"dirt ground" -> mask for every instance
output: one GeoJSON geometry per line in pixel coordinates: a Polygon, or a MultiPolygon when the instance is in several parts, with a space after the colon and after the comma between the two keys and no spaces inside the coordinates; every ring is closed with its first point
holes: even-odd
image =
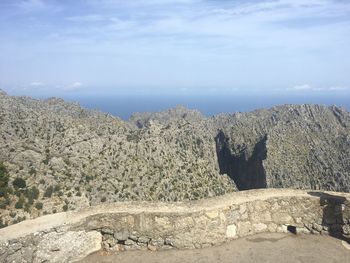
{"type": "Polygon", "coordinates": [[[294,263],[301,262],[314,263],[323,263],[341,262],[350,263],[350,250],[343,245],[341,240],[329,236],[309,235],[300,235],[273,233],[264,233],[232,241],[228,243],[218,246],[201,249],[189,250],[171,250],[151,252],[152,251],[132,251],[122,252],[112,255],[101,255],[101,253],[97,253],[90,255],[80,262],[89,263],[93,263],[100,262],[105,263],[116,262],[121,263],[126,262],[159,263],[163,262],[170,263],[180,262],[185,263],[193,262],[198,263],[208,263],[217,262],[224,263],[233,262],[254,263],[263,262],[294,263]]]}

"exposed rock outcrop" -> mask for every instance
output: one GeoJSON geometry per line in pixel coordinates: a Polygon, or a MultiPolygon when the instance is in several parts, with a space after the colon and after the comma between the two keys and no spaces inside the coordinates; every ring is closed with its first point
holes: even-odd
{"type": "MultiPolygon", "coordinates": [[[[221,129],[226,139],[225,149],[229,150],[232,160],[229,164],[234,166],[230,169],[247,178],[250,183],[250,179],[253,173],[259,171],[262,182],[266,176],[266,187],[280,187],[306,189],[319,189],[350,192],[350,114],[345,110],[334,106],[330,107],[315,105],[284,105],[265,110],[259,110],[248,113],[239,113],[231,115],[223,115],[214,117],[214,121],[221,129]],[[239,172],[246,161],[250,161],[248,168],[254,170],[245,175],[247,171],[239,172]],[[234,165],[236,159],[243,159],[238,165],[234,165]]],[[[253,185],[253,188],[264,186],[255,180],[258,185],[253,185]]]]}
{"type": "Polygon", "coordinates": [[[94,231],[87,232],[83,231],[69,231],[61,233],[53,232],[44,235],[43,237],[37,245],[37,249],[33,257],[34,258],[33,262],[70,262],[77,261],[92,253],[100,250],[102,242],[102,236],[100,232],[94,231]]]}
{"type": "Polygon", "coordinates": [[[255,144],[254,149],[251,155],[244,150],[237,155],[231,153],[230,145],[229,140],[221,130],[215,138],[217,147],[217,154],[220,171],[221,174],[228,174],[235,183],[239,190],[243,190],[263,188],[267,188],[265,170],[263,164],[263,160],[265,160],[267,156],[267,151],[266,146],[267,136],[264,137],[255,144]]]}

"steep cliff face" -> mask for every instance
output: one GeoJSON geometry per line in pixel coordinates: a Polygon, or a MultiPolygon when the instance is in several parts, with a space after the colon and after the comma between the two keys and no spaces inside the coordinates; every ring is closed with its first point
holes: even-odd
{"type": "MultiPolygon", "coordinates": [[[[343,109],[335,107],[328,107],[316,105],[286,105],[275,107],[269,110],[260,110],[248,113],[241,113],[214,117],[214,122],[224,131],[226,143],[225,149],[233,158],[229,164],[232,168],[224,170],[235,178],[247,178],[248,181],[253,180],[252,172],[247,173],[247,169],[242,169],[247,164],[248,170],[261,171],[259,179],[255,179],[252,188],[263,187],[262,182],[266,182],[266,187],[284,187],[306,189],[317,189],[350,192],[350,114],[343,109]],[[255,152],[263,146],[264,150],[259,153],[255,152]],[[255,159],[260,161],[254,163],[255,159]],[[236,160],[241,157],[240,161],[236,160]]],[[[235,180],[238,188],[243,187],[235,180]]]]}
{"type": "Polygon", "coordinates": [[[244,190],[262,188],[266,188],[266,177],[265,170],[263,164],[263,160],[266,159],[267,150],[266,149],[266,144],[267,138],[266,136],[257,142],[251,155],[244,150],[243,150],[237,154],[231,153],[229,138],[220,130],[218,134],[215,138],[216,142],[216,148],[218,161],[221,174],[228,174],[235,183],[239,191],[240,190],[244,190]]]}
{"type": "Polygon", "coordinates": [[[0,182],[0,226],[48,213],[77,209],[100,203],[128,200],[176,201],[200,199],[238,190],[273,187],[332,190],[350,192],[350,113],[342,109],[315,105],[287,105],[246,113],[224,114],[207,118],[197,111],[180,107],[157,113],[135,114],[128,123],[116,117],[99,112],[82,109],[78,104],[66,102],[60,99],[37,100],[26,97],[11,97],[0,91],[0,160],[8,175],[1,177],[6,181],[0,182]]]}

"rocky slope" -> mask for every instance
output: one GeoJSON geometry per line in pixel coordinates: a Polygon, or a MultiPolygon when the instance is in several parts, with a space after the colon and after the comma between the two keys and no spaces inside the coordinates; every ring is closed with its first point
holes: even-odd
{"type": "Polygon", "coordinates": [[[214,122],[221,127],[221,133],[217,136],[218,148],[218,156],[221,156],[221,170],[234,178],[239,189],[247,189],[261,187],[287,187],[303,189],[317,189],[350,192],[350,114],[345,110],[334,106],[328,107],[317,105],[284,105],[265,110],[260,110],[249,113],[240,113],[232,115],[214,117],[214,122]]]}
{"type": "Polygon", "coordinates": [[[182,119],[166,124],[150,120],[144,123],[144,128],[138,128],[115,117],[98,112],[82,109],[79,105],[65,102],[59,99],[37,100],[26,97],[13,97],[0,93],[0,160],[8,177],[0,175],[0,205],[1,217],[0,224],[11,224],[27,218],[64,210],[77,209],[102,202],[112,202],[126,200],[150,200],[173,201],[190,200],[219,195],[236,190],[231,178],[219,174],[215,151],[215,144],[205,130],[206,122],[204,118],[195,123],[182,119]],[[205,132],[196,132],[199,127],[205,132]]]}
{"type": "Polygon", "coordinates": [[[190,200],[219,195],[236,190],[270,187],[283,187],[332,190],[350,192],[350,114],[341,108],[315,105],[288,105],[246,113],[225,114],[207,118],[197,111],[179,107],[158,113],[136,113],[126,123],[116,117],[99,112],[82,109],[78,104],[69,103],[59,99],[37,100],[26,97],[11,97],[0,91],[0,226],[49,213],[81,208],[103,202],[130,200],[149,200],[172,201],[190,200]]]}

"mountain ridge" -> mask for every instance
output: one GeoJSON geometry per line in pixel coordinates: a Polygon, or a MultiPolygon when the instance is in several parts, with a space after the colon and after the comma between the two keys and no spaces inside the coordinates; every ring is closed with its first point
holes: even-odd
{"type": "Polygon", "coordinates": [[[335,106],[309,105],[285,105],[243,113],[223,114],[207,117],[196,111],[181,106],[158,113],[136,113],[126,122],[117,117],[97,111],[84,109],[77,104],[54,98],[38,100],[27,97],[11,97],[0,91],[0,147],[0,161],[6,168],[8,179],[0,199],[1,222],[5,225],[44,214],[84,208],[99,203],[129,200],[172,201],[193,200],[225,194],[233,191],[256,188],[293,188],[350,192],[350,114],[346,110],[335,106]],[[18,185],[21,179],[26,186],[18,185]]]}

